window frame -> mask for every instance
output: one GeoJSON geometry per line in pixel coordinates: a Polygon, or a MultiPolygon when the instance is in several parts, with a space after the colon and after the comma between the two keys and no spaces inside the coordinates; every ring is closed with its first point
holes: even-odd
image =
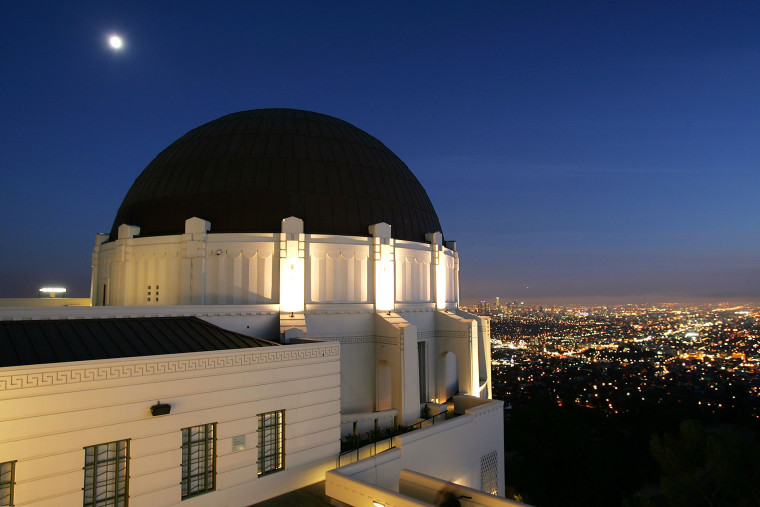
{"type": "MultiPolygon", "coordinates": [[[[0,504],[5,507],[14,507],[15,472],[15,467],[17,460],[5,462],[0,463],[0,491],[1,493],[5,487],[8,491],[8,497],[7,495],[8,503],[6,504],[0,504]],[[4,482],[2,481],[3,473],[3,466],[10,465],[10,471],[5,473],[9,473],[9,480],[4,482]]],[[[0,501],[4,498],[0,497],[0,501]]]]}
{"type": "Polygon", "coordinates": [[[104,499],[98,499],[98,487],[107,487],[112,481],[115,485],[113,496],[105,499],[107,501],[113,501],[116,506],[127,507],[129,503],[129,473],[130,451],[130,439],[123,439],[84,447],[85,455],[83,497],[83,507],[98,506],[104,499]],[[109,452],[108,446],[115,445],[115,456],[99,462],[98,458],[101,452],[109,452]],[[88,452],[92,449],[93,462],[88,464],[88,452]],[[115,465],[115,470],[110,469],[111,464],[115,465]],[[120,485],[123,489],[123,493],[119,493],[120,485]],[[88,502],[88,491],[92,493],[88,502]],[[123,469],[118,468],[123,461],[123,469]],[[101,451],[100,447],[107,447],[101,451]],[[92,482],[88,485],[88,478],[92,482]]]}
{"type": "Polygon", "coordinates": [[[216,490],[217,452],[217,423],[209,423],[188,427],[182,429],[181,499],[183,500],[216,490]],[[203,451],[201,457],[191,461],[192,452],[197,452],[201,447],[203,451]],[[203,437],[193,440],[192,430],[201,430],[203,437]],[[193,485],[194,480],[199,477],[203,479],[200,484],[193,485]],[[198,468],[193,472],[193,464],[197,464],[198,468]]]}
{"type": "Polygon", "coordinates": [[[281,471],[285,469],[285,410],[274,411],[257,414],[258,426],[258,475],[259,477],[281,471]]]}

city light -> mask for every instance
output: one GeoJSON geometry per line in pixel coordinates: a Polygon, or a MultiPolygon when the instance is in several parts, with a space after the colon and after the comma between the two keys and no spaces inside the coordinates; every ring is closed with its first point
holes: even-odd
{"type": "Polygon", "coordinates": [[[599,411],[610,416],[635,413],[643,406],[674,405],[712,416],[741,413],[756,421],[760,418],[760,306],[754,305],[723,307],[719,305],[629,305],[618,307],[525,306],[516,301],[491,307],[488,302],[482,301],[477,307],[465,308],[471,312],[491,317],[492,361],[495,397],[513,404],[553,403],[560,406],[574,405],[599,411]]]}

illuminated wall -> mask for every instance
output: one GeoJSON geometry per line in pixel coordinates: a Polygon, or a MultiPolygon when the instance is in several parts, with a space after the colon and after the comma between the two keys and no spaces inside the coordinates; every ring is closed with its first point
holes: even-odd
{"type": "Polygon", "coordinates": [[[279,242],[280,262],[280,306],[282,312],[299,312],[304,310],[305,280],[305,236],[303,232],[303,221],[295,217],[284,218],[279,242]]]}
{"type": "Polygon", "coordinates": [[[307,270],[309,282],[309,292],[308,303],[367,303],[371,302],[368,286],[368,270],[370,266],[370,246],[366,238],[344,238],[346,242],[338,244],[334,242],[335,237],[312,235],[308,244],[309,269],[307,270]]]}
{"type": "Polygon", "coordinates": [[[340,347],[334,343],[314,343],[298,345],[86,361],[0,368],[0,424],[2,428],[0,458],[16,461],[15,505],[46,507],[82,505],[84,447],[130,438],[129,483],[129,505],[247,506],[323,479],[325,470],[332,468],[339,450],[340,422],[340,347]],[[181,428],[216,422],[216,489],[185,501],[181,493],[181,428]],[[257,414],[277,410],[285,410],[285,470],[265,476],[257,476],[258,444],[257,414]],[[158,399],[173,406],[169,415],[153,417],[149,409],[158,399]],[[233,446],[233,438],[243,442],[242,448],[233,446]],[[4,382],[9,377],[20,379],[16,383],[4,382]]]}
{"type": "Polygon", "coordinates": [[[441,233],[429,234],[430,244],[392,239],[391,225],[382,223],[370,226],[370,237],[351,237],[303,233],[303,223],[297,216],[283,219],[283,231],[276,233],[213,233],[213,224],[199,218],[187,219],[185,234],[143,238],[139,236],[139,227],[125,225],[119,228],[119,240],[108,241],[108,235],[97,235],[93,254],[92,300],[94,305],[116,306],[278,304],[284,312],[302,312],[307,304],[373,304],[377,311],[392,310],[401,306],[433,303],[437,309],[456,308],[458,304],[458,253],[442,243],[441,233]]]}

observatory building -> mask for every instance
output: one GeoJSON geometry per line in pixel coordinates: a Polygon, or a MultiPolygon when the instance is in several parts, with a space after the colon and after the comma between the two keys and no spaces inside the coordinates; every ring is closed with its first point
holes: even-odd
{"type": "Polygon", "coordinates": [[[245,506],[324,481],[327,496],[350,505],[425,505],[439,501],[443,489],[488,505],[503,505],[504,484],[502,404],[491,397],[489,320],[459,310],[459,257],[455,242],[447,240],[428,194],[408,167],[377,139],[344,121],[317,113],[288,109],[262,109],[230,114],[191,130],[160,153],[137,178],[125,196],[109,233],[97,234],[92,257],[91,308],[0,308],[0,505],[172,505],[245,506]]]}

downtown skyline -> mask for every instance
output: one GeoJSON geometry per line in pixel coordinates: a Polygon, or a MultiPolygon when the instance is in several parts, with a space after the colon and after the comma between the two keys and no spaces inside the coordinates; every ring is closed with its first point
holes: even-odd
{"type": "Polygon", "coordinates": [[[460,244],[462,300],[491,299],[555,302],[629,302],[760,297],[760,205],[757,200],[760,112],[757,100],[760,6],[755,2],[690,2],[689,7],[655,2],[600,3],[512,2],[464,6],[454,3],[384,4],[382,8],[349,4],[316,5],[294,2],[279,4],[231,3],[221,7],[199,2],[173,4],[7,3],[0,6],[1,54],[8,77],[0,85],[3,186],[0,195],[4,242],[0,262],[0,297],[33,297],[43,285],[64,285],[75,298],[89,296],[90,259],[95,233],[109,231],[119,205],[135,178],[160,151],[194,127],[234,111],[271,107],[302,108],[342,118],[379,139],[408,165],[427,191],[442,223],[444,237],[460,244]],[[116,51],[107,44],[112,32],[124,37],[124,47],[116,51]]]}

